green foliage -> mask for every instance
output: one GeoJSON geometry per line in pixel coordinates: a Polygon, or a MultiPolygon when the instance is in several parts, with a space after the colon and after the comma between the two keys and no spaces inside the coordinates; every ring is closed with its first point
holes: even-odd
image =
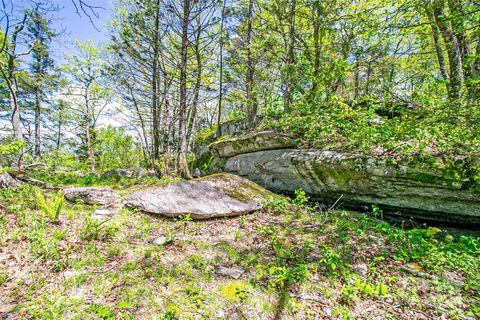
{"type": "Polygon", "coordinates": [[[480,146],[480,127],[477,121],[473,120],[468,110],[476,110],[475,106],[466,104],[457,110],[453,121],[451,111],[441,113],[437,111],[443,109],[450,110],[448,106],[425,106],[421,108],[407,108],[403,110],[395,111],[397,115],[393,117],[378,116],[387,108],[384,104],[378,103],[365,106],[351,106],[344,103],[339,99],[327,101],[324,107],[307,104],[298,104],[294,112],[290,114],[284,114],[278,119],[265,119],[265,125],[269,128],[285,131],[297,137],[305,148],[318,148],[324,150],[335,150],[362,153],[382,157],[389,157],[393,159],[423,164],[444,170],[450,174],[477,180],[480,176],[480,166],[478,161],[480,146]]]}
{"type": "Polygon", "coordinates": [[[16,141],[5,143],[0,144],[0,174],[4,172],[9,170],[9,167],[6,167],[8,165],[16,159],[17,159],[21,152],[26,146],[25,142],[21,140],[16,140],[16,141]],[[2,165],[5,166],[5,167],[2,167],[2,165]],[[4,161],[7,160],[8,162],[4,161]]]}
{"type": "Polygon", "coordinates": [[[217,127],[215,124],[214,126],[208,127],[196,133],[196,135],[195,144],[198,146],[207,145],[213,142],[217,131],[217,127]]]}
{"type": "Polygon", "coordinates": [[[106,128],[102,128],[97,131],[95,148],[97,155],[97,162],[98,168],[102,171],[106,171],[114,169],[129,169],[138,167],[141,160],[141,151],[139,147],[135,142],[133,137],[127,134],[123,128],[115,128],[110,125],[106,128]]]}
{"type": "Polygon", "coordinates": [[[36,177],[35,178],[53,185],[65,185],[88,186],[104,186],[106,185],[114,187],[127,187],[138,184],[150,185],[162,182],[165,183],[174,181],[176,179],[165,177],[161,179],[149,176],[141,177],[134,177],[130,178],[124,177],[120,177],[113,175],[101,174],[95,175],[78,172],[73,172],[50,174],[47,172],[38,172],[31,175],[36,177]]]}
{"type": "Polygon", "coordinates": [[[118,227],[113,224],[108,220],[100,220],[89,217],[85,217],[84,223],[81,234],[81,238],[84,240],[104,240],[112,237],[117,233],[118,227]]]}
{"type": "Polygon", "coordinates": [[[294,191],[295,197],[292,202],[294,206],[300,206],[300,207],[304,206],[308,203],[309,199],[304,190],[300,189],[298,189],[294,191]]]}
{"type": "Polygon", "coordinates": [[[60,215],[65,204],[65,200],[63,195],[59,193],[57,194],[51,199],[45,195],[42,191],[38,190],[34,194],[35,203],[38,209],[49,219],[53,221],[57,221],[60,215]]]}

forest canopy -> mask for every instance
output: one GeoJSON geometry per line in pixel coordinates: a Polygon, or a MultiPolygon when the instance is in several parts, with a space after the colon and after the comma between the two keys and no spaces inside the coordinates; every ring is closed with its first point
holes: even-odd
{"type": "MultiPolygon", "coordinates": [[[[104,171],[117,167],[125,149],[138,150],[126,164],[154,169],[159,175],[168,171],[190,177],[189,165],[202,137],[209,134],[222,135],[220,122],[244,118],[250,129],[272,128],[292,134],[306,147],[358,152],[424,162],[462,162],[475,169],[479,148],[480,42],[480,3],[472,0],[331,1],[315,0],[238,1],[182,0],[114,0],[111,5],[111,14],[101,32],[108,32],[108,41],[101,43],[76,41],[75,53],[58,58],[51,54],[53,43],[65,37],[64,30],[56,30],[54,21],[59,8],[43,0],[33,0],[19,3],[3,0],[0,62],[2,104],[0,112],[2,146],[24,144],[11,156],[3,156],[1,166],[18,166],[35,162],[46,162],[54,167],[60,164],[76,170],[104,171]],[[120,147],[105,148],[105,138],[120,147]],[[117,131],[112,125],[124,128],[117,131]]],[[[74,1],[77,11],[93,21],[104,12],[89,1],[74,1]]]]}

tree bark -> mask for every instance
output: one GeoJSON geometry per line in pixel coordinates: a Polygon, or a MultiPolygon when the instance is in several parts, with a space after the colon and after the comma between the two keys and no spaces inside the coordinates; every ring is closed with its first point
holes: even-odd
{"type": "Polygon", "coordinates": [[[187,63],[188,55],[187,57],[188,41],[188,31],[190,20],[190,0],[184,0],[183,5],[182,39],[181,45],[180,78],[180,99],[179,122],[179,136],[180,140],[179,159],[179,170],[182,177],[188,179],[192,178],[189,171],[187,159],[187,151],[188,145],[186,128],[187,116],[187,63]]]}
{"type": "Polygon", "coordinates": [[[160,153],[160,142],[159,119],[160,113],[158,105],[158,85],[159,53],[159,35],[160,19],[159,15],[160,5],[160,0],[156,0],[155,17],[155,24],[154,37],[153,50],[152,73],[151,77],[152,95],[152,127],[153,137],[153,155],[154,161],[159,159],[160,153]]]}
{"type": "Polygon", "coordinates": [[[188,142],[187,145],[191,145],[191,139],[194,125],[198,108],[200,90],[202,79],[202,63],[200,47],[201,31],[202,30],[201,26],[198,26],[197,36],[196,38],[194,50],[195,50],[195,54],[197,67],[196,72],[196,80],[194,88],[194,95],[188,118],[187,139],[188,142]]]}
{"type": "Polygon", "coordinates": [[[445,7],[442,0],[437,0],[434,4],[434,15],[435,21],[444,39],[446,45],[450,68],[449,72],[450,88],[449,97],[453,100],[457,100],[461,98],[462,94],[462,86],[464,77],[462,55],[459,40],[455,34],[450,23],[445,18],[445,7]]]}
{"type": "Polygon", "coordinates": [[[219,97],[218,101],[217,120],[217,130],[216,135],[218,139],[222,136],[221,125],[222,112],[223,92],[223,55],[224,35],[224,31],[225,9],[225,4],[226,0],[222,0],[221,20],[220,24],[219,55],[219,97]]]}
{"type": "Polygon", "coordinates": [[[320,21],[322,13],[321,5],[318,0],[313,2],[313,30],[314,52],[314,57],[312,86],[310,96],[310,101],[313,101],[317,94],[320,75],[320,58],[322,47],[321,49],[320,25],[320,21]]]}
{"type": "Polygon", "coordinates": [[[20,120],[20,112],[17,97],[16,65],[16,49],[18,36],[24,26],[24,22],[19,26],[17,26],[12,34],[9,48],[8,57],[8,76],[7,83],[9,87],[9,100],[11,112],[12,113],[11,118],[12,125],[15,139],[23,141],[23,135],[20,120]]]}
{"type": "Polygon", "coordinates": [[[252,34],[253,4],[253,0],[249,0],[248,5],[247,28],[247,37],[246,41],[247,51],[247,61],[246,68],[247,66],[246,83],[246,92],[247,112],[248,128],[254,128],[256,124],[257,120],[257,109],[258,107],[256,101],[254,89],[254,65],[252,55],[252,34]]]}
{"type": "Polygon", "coordinates": [[[40,159],[41,155],[41,137],[40,133],[41,127],[40,123],[41,109],[41,98],[42,94],[41,90],[38,86],[35,90],[35,157],[37,161],[40,159]]]}
{"type": "Polygon", "coordinates": [[[91,173],[95,173],[96,172],[95,163],[95,159],[93,143],[91,135],[91,129],[92,131],[91,122],[92,122],[90,106],[89,97],[89,89],[88,85],[85,91],[85,107],[86,105],[85,123],[86,143],[88,163],[89,163],[91,173]]]}
{"type": "Polygon", "coordinates": [[[284,112],[290,112],[292,99],[293,84],[294,62],[295,64],[294,57],[295,35],[295,20],[296,0],[290,0],[289,21],[289,31],[287,51],[286,60],[286,64],[285,85],[283,97],[284,103],[284,112]]]}

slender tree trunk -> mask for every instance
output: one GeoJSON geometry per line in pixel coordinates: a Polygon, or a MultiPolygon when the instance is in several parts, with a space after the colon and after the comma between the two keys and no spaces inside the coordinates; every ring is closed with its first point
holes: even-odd
{"type": "Polygon", "coordinates": [[[293,84],[294,62],[295,64],[294,57],[295,35],[295,20],[296,0],[290,0],[289,21],[289,31],[286,62],[287,65],[285,78],[285,86],[283,95],[284,105],[284,112],[290,112],[292,99],[293,84]]]}
{"type": "Polygon", "coordinates": [[[85,91],[85,104],[86,110],[85,121],[86,143],[88,162],[90,167],[90,171],[91,173],[95,173],[96,172],[95,165],[95,159],[93,143],[91,135],[92,131],[91,122],[92,122],[90,106],[89,95],[89,90],[88,85],[85,91]]]}
{"type": "Polygon", "coordinates": [[[442,48],[440,40],[440,37],[437,26],[435,24],[431,24],[432,33],[434,41],[435,49],[440,72],[442,78],[445,82],[446,83],[447,93],[449,90],[449,77],[448,75],[442,48]]]}
{"type": "Polygon", "coordinates": [[[188,120],[187,137],[188,145],[190,145],[194,125],[198,108],[199,96],[202,79],[202,64],[200,48],[200,44],[201,32],[202,29],[199,25],[195,45],[195,54],[197,67],[196,72],[196,80],[194,88],[194,95],[192,103],[192,107],[190,109],[188,120]]]}
{"type": "Polygon", "coordinates": [[[223,55],[224,35],[224,31],[225,9],[225,4],[226,0],[222,0],[221,21],[220,29],[219,50],[219,97],[218,101],[217,120],[217,130],[216,135],[218,139],[222,136],[221,125],[222,112],[223,92],[223,55]]]}
{"type": "Polygon", "coordinates": [[[23,135],[20,120],[20,112],[17,97],[16,73],[15,58],[16,38],[12,38],[11,45],[11,50],[8,61],[8,74],[9,96],[9,100],[11,112],[11,120],[15,139],[23,141],[23,135]]]}
{"type": "Polygon", "coordinates": [[[247,63],[246,86],[247,114],[248,119],[248,124],[249,128],[254,128],[256,124],[257,120],[257,105],[255,97],[254,88],[254,65],[252,55],[252,30],[253,8],[253,0],[249,0],[248,5],[247,28],[247,37],[246,41],[247,51],[247,63]]]}
{"type": "Polygon", "coordinates": [[[42,94],[41,89],[37,87],[35,90],[35,157],[37,161],[40,159],[41,155],[41,137],[40,133],[41,127],[40,123],[41,109],[41,98],[42,94]]]}
{"type": "Polygon", "coordinates": [[[314,62],[313,66],[314,68],[311,92],[310,97],[310,101],[313,101],[317,94],[320,75],[320,57],[321,53],[320,32],[320,27],[322,11],[321,6],[318,0],[315,0],[313,6],[313,29],[314,51],[314,62]]]}
{"type": "Polygon", "coordinates": [[[159,120],[159,110],[158,103],[159,99],[158,94],[158,81],[159,59],[159,33],[160,19],[159,15],[160,5],[160,0],[157,0],[155,10],[155,25],[153,51],[152,72],[151,78],[152,94],[152,118],[153,146],[153,156],[154,160],[159,159],[160,153],[160,143],[159,120]]]}
{"type": "Polygon", "coordinates": [[[445,20],[445,8],[442,0],[434,2],[434,15],[435,21],[444,39],[447,48],[450,70],[449,74],[450,86],[450,90],[449,95],[451,99],[456,100],[462,96],[462,87],[464,74],[463,73],[463,68],[462,55],[459,41],[452,28],[449,21],[445,20]]]}
{"type": "Polygon", "coordinates": [[[183,0],[183,11],[182,34],[181,51],[180,76],[180,99],[179,122],[179,136],[180,140],[179,159],[179,169],[181,176],[188,179],[192,178],[189,171],[187,159],[187,151],[188,145],[186,128],[187,116],[187,67],[188,31],[190,20],[190,0],[183,0]]]}
{"type": "Polygon", "coordinates": [[[149,167],[152,168],[151,154],[149,154],[149,145],[148,140],[147,129],[145,121],[143,116],[141,112],[134,94],[133,91],[132,87],[127,84],[128,89],[130,93],[134,107],[140,122],[141,130],[141,135],[143,140],[144,158],[148,168],[149,167]]]}

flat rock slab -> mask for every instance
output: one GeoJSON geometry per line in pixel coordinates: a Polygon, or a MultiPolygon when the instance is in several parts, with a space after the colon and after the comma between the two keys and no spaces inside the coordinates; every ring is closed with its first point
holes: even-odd
{"type": "Polygon", "coordinates": [[[121,197],[117,194],[107,187],[73,187],[61,190],[67,200],[74,202],[80,200],[88,204],[95,205],[93,204],[102,205],[106,205],[117,204],[121,202],[121,197]]]}
{"type": "Polygon", "coordinates": [[[175,182],[163,187],[151,188],[140,190],[128,196],[125,200],[126,206],[139,209],[145,212],[174,217],[190,214],[193,219],[204,219],[225,216],[235,216],[245,214],[259,209],[262,203],[265,199],[273,194],[260,186],[246,179],[230,174],[222,173],[188,181],[175,182]]]}
{"type": "Polygon", "coordinates": [[[227,158],[242,154],[265,150],[295,148],[296,144],[295,140],[291,136],[284,134],[271,131],[262,131],[234,137],[230,138],[223,138],[209,145],[209,149],[214,156],[223,158],[227,158]]]}

